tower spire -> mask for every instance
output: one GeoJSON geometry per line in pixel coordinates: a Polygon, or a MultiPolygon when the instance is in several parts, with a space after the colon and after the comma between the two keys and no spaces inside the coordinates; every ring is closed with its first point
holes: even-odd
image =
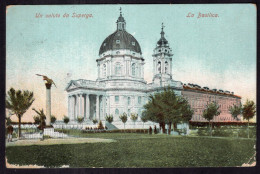
{"type": "Polygon", "coordinates": [[[117,23],[116,21],[117,25],[117,30],[125,30],[126,23],[122,15],[122,11],[121,6],[119,10],[120,12],[120,16],[118,18],[117,23]]]}
{"type": "Polygon", "coordinates": [[[165,34],[163,30],[165,26],[164,25],[162,22],[161,32],[160,35],[161,33],[161,38],[164,38],[164,34],[165,34]]]}

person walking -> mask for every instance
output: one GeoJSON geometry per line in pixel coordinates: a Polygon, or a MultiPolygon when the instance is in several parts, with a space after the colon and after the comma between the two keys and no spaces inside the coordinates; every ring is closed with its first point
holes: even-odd
{"type": "Polygon", "coordinates": [[[8,137],[8,142],[12,142],[12,139],[13,129],[12,125],[10,125],[7,127],[8,137]]]}

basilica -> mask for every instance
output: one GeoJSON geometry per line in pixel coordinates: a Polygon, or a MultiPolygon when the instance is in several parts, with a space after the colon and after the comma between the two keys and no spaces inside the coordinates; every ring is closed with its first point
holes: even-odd
{"type": "MultiPolygon", "coordinates": [[[[96,60],[97,64],[98,78],[94,81],[84,79],[72,80],[67,85],[66,89],[68,96],[68,115],[72,123],[76,123],[77,116],[83,116],[86,125],[91,125],[93,119],[100,120],[105,123],[105,115],[113,115],[114,120],[112,123],[115,128],[122,128],[123,124],[119,117],[121,114],[126,113],[129,117],[126,123],[126,128],[134,128],[143,127],[140,117],[143,110],[143,106],[148,100],[149,95],[162,90],[168,86],[174,90],[177,95],[182,95],[188,99],[195,112],[192,118],[191,122],[203,122],[207,121],[201,115],[207,103],[212,101],[216,101],[220,104],[221,114],[219,117],[214,119],[214,121],[235,121],[228,112],[229,105],[240,104],[241,97],[236,95],[232,92],[214,89],[211,89],[194,84],[184,84],[179,81],[175,81],[172,77],[172,60],[173,54],[170,45],[165,37],[163,24],[160,33],[161,36],[156,45],[153,51],[153,79],[151,83],[147,83],[144,79],[144,69],[145,59],[142,55],[141,47],[136,39],[126,31],[126,22],[120,10],[120,15],[116,22],[116,31],[107,37],[102,43],[99,50],[99,56],[96,60]],[[131,112],[138,114],[138,121],[134,124],[130,117],[131,112]]],[[[144,127],[155,125],[155,123],[147,122],[144,127]]]]}

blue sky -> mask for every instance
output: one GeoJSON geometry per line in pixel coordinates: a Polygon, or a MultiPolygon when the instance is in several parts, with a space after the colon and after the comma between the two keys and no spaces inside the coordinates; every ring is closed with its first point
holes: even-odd
{"type": "MultiPolygon", "coordinates": [[[[119,8],[122,7],[122,12],[126,22],[126,30],[134,36],[140,44],[146,64],[144,70],[145,80],[150,83],[152,79],[152,54],[156,44],[160,37],[161,23],[165,25],[165,36],[173,51],[173,79],[188,83],[196,83],[202,86],[233,91],[238,95],[242,96],[242,101],[248,98],[256,102],[256,7],[251,4],[232,4],[226,5],[213,5],[75,5],[11,6],[7,9],[6,34],[6,89],[13,87],[17,89],[27,89],[33,91],[36,99],[32,107],[45,109],[45,89],[42,79],[34,74],[45,74],[54,80],[59,88],[52,88],[52,113],[61,118],[67,114],[67,100],[65,88],[68,81],[67,73],[72,73],[71,79],[86,79],[95,80],[97,76],[96,62],[100,46],[105,38],[116,30],[116,21],[119,15],[119,8]],[[198,12],[219,14],[219,18],[197,18],[198,12]],[[72,13],[81,14],[92,14],[93,18],[73,18],[72,13]],[[61,18],[45,18],[45,14],[61,14],[61,18]],[[186,18],[189,12],[195,14],[194,18],[186,18]],[[35,18],[36,13],[44,14],[43,18],[35,18]],[[70,14],[68,18],[62,18],[64,13],[70,14]]],[[[30,109],[24,116],[25,120],[31,120],[33,113],[30,109]]]]}

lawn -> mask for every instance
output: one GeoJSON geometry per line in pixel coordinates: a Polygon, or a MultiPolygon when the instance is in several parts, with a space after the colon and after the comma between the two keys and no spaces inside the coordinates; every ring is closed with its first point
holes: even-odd
{"type": "Polygon", "coordinates": [[[210,166],[214,167],[221,166],[239,166],[248,161],[250,157],[254,154],[253,146],[255,145],[256,141],[252,139],[238,139],[199,137],[184,137],[180,136],[156,135],[129,133],[99,133],[91,134],[85,133],[84,136],[94,138],[107,138],[116,140],[116,142],[106,143],[97,143],[50,145],[41,146],[37,145],[31,146],[10,146],[6,148],[6,156],[9,163],[23,165],[36,164],[40,166],[51,167],[58,167],[64,165],[68,165],[71,167],[191,167],[210,166]]]}

